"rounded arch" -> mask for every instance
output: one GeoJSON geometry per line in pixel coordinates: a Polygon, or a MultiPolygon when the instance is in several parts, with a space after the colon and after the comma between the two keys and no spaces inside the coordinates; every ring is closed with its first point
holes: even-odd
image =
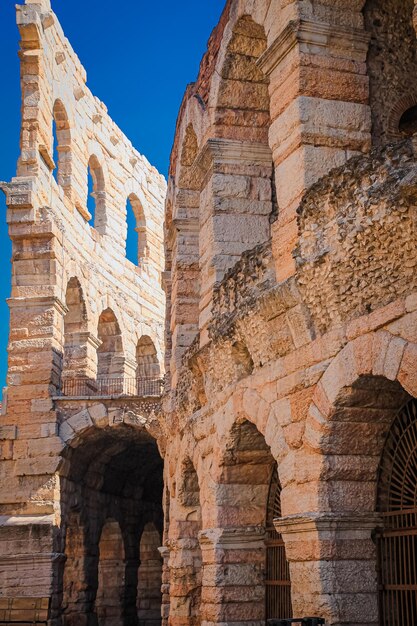
{"type": "Polygon", "coordinates": [[[180,161],[180,165],[184,167],[188,167],[192,166],[197,155],[199,149],[197,136],[192,123],[189,123],[186,128],[182,144],[180,161]]]}
{"type": "MultiPolygon", "coordinates": [[[[109,426],[109,421],[100,423],[100,405],[83,411],[83,415],[68,417],[67,426],[84,423],[84,428],[70,440],[61,455],[62,461],[58,471],[60,483],[60,498],[62,527],[71,535],[75,523],[83,528],[83,541],[77,543],[77,552],[66,553],[67,559],[58,567],[65,568],[64,579],[71,590],[71,607],[62,605],[64,623],[78,623],[87,616],[94,624],[94,617],[100,612],[103,622],[110,624],[116,609],[118,619],[121,613],[126,623],[134,623],[137,616],[137,596],[140,538],[145,524],[152,521],[158,529],[162,529],[163,519],[162,503],[163,481],[163,461],[159,453],[156,441],[143,426],[121,424],[109,426]],[[79,513],[76,520],[72,514],[75,509],[79,513]],[[84,592],[87,585],[89,592],[86,597],[84,592]],[[99,602],[94,606],[96,594],[99,602]],[[66,622],[68,616],[72,621],[66,622]]],[[[61,424],[61,436],[67,431],[61,424]]]]}
{"type": "Polygon", "coordinates": [[[136,350],[136,363],[137,365],[136,374],[138,378],[159,378],[161,374],[161,370],[157,352],[155,345],[150,336],[146,335],[142,335],[137,343],[136,350]]]}
{"type": "Polygon", "coordinates": [[[318,384],[312,399],[309,411],[305,438],[312,447],[316,447],[320,437],[320,432],[325,432],[327,424],[337,416],[335,405],[338,399],[342,397],[344,388],[349,389],[355,382],[364,377],[369,376],[384,378],[392,382],[397,381],[411,397],[417,397],[417,378],[414,365],[417,354],[417,345],[387,331],[382,330],[359,337],[349,342],[337,355],[326,370],[318,384]]]}
{"type": "Polygon", "coordinates": [[[140,205],[140,210],[143,215],[142,219],[144,220],[145,224],[148,224],[151,219],[149,203],[143,190],[144,181],[138,180],[134,178],[129,178],[124,185],[123,194],[125,198],[134,197],[140,205]]]}
{"type": "Polygon", "coordinates": [[[66,109],[61,99],[57,98],[54,103],[52,111],[52,154],[56,169],[56,178],[57,182],[62,188],[66,196],[71,197],[72,173],[72,140],[70,120],[66,109]]]}
{"type": "Polygon", "coordinates": [[[333,360],[317,385],[308,413],[304,439],[305,448],[321,458],[321,470],[317,485],[317,497],[324,509],[340,511],[357,510],[371,512],[375,510],[377,475],[378,466],[387,433],[400,410],[409,398],[417,396],[417,378],[415,372],[417,346],[386,331],[378,331],[358,338],[348,343],[333,360]]]}
{"type": "Polygon", "coordinates": [[[105,232],[106,220],[106,182],[102,163],[95,154],[91,154],[88,161],[88,184],[87,211],[90,216],[89,221],[92,226],[99,232],[103,234],[105,232]]]}
{"type": "Polygon", "coordinates": [[[270,120],[270,112],[269,81],[258,66],[256,62],[267,49],[267,39],[264,26],[256,22],[250,14],[243,14],[234,23],[230,22],[225,31],[222,48],[216,65],[217,72],[212,81],[210,101],[214,117],[212,121],[217,127],[216,135],[221,137],[246,140],[254,142],[268,143],[268,135],[270,120]]]}
{"type": "Polygon", "coordinates": [[[65,298],[65,302],[67,309],[64,319],[64,353],[62,374],[63,378],[85,377],[89,374],[92,365],[89,361],[87,348],[88,334],[88,317],[84,294],[80,281],[77,277],[73,277],[68,280],[65,298]]]}
{"type": "Polygon", "coordinates": [[[405,95],[398,100],[392,108],[388,120],[388,134],[394,138],[400,138],[410,136],[416,131],[415,125],[415,111],[417,107],[417,91],[413,90],[412,92],[405,95]],[[414,112],[413,118],[407,121],[406,115],[414,112]]]}
{"type": "Polygon", "coordinates": [[[149,251],[147,225],[142,203],[141,202],[136,194],[132,192],[127,199],[127,229],[126,246],[127,258],[136,264],[140,264],[149,257],[149,251]],[[134,226],[128,222],[132,221],[129,218],[129,204],[133,214],[134,226]],[[133,237],[132,227],[136,235],[133,237]]]}
{"type": "MultiPolygon", "coordinates": [[[[224,443],[220,458],[216,505],[217,525],[229,530],[231,535],[250,537],[258,549],[251,553],[246,551],[245,541],[234,547],[235,552],[233,561],[238,568],[241,563],[251,564],[251,569],[247,573],[246,585],[257,589],[257,597],[256,620],[265,621],[271,618],[289,618],[292,614],[290,577],[284,542],[280,533],[275,530],[274,523],[275,517],[281,517],[281,486],[278,475],[278,466],[264,437],[254,423],[240,416],[234,422],[224,443]]],[[[244,621],[245,609],[245,593],[242,593],[241,604],[235,609],[244,621]]]]}
{"type": "Polygon", "coordinates": [[[95,610],[98,620],[99,626],[112,626],[123,623],[123,615],[124,611],[123,602],[124,591],[126,582],[125,577],[125,554],[123,537],[121,529],[117,520],[110,517],[105,520],[102,528],[98,548],[98,580],[95,605],[95,610]]]}
{"type": "Polygon", "coordinates": [[[124,372],[124,352],[122,335],[118,320],[112,309],[108,307],[102,311],[98,319],[97,332],[97,337],[100,343],[97,353],[97,379],[108,377],[113,378],[122,377],[124,372]]]}
{"type": "Polygon", "coordinates": [[[148,522],[143,529],[140,541],[140,565],[138,575],[137,604],[137,613],[140,624],[160,624],[161,620],[161,616],[162,594],[161,590],[162,582],[162,559],[158,549],[161,544],[161,534],[154,522],[148,522]]]}

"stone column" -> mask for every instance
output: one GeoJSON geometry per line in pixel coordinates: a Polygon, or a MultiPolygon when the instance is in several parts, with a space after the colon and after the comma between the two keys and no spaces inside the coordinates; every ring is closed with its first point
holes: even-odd
{"type": "Polygon", "coordinates": [[[185,522],[184,525],[188,525],[189,533],[185,528],[184,537],[167,541],[167,546],[170,551],[169,563],[170,579],[170,605],[168,622],[169,626],[196,626],[201,624],[200,602],[201,592],[201,554],[199,542],[194,533],[194,529],[189,525],[193,522],[185,522]]]}
{"type": "Polygon", "coordinates": [[[226,623],[230,626],[247,624],[251,626],[265,626],[265,528],[254,527],[215,528],[202,531],[200,535],[203,563],[201,616],[201,626],[213,626],[220,623],[226,623]]]}
{"type": "Polygon", "coordinates": [[[65,337],[65,365],[63,373],[63,378],[84,378],[95,379],[97,368],[97,351],[102,342],[91,333],[87,331],[67,333],[65,337]]]}
{"type": "Polygon", "coordinates": [[[161,589],[162,593],[161,612],[162,622],[162,626],[167,626],[168,624],[169,613],[170,603],[170,574],[169,565],[170,551],[168,547],[164,546],[158,548],[163,560],[162,571],[162,584],[161,589]]]}
{"type": "Polygon", "coordinates": [[[317,513],[290,516],[274,521],[275,528],[284,538],[287,558],[290,564],[293,612],[296,617],[311,616],[324,617],[327,625],[360,626],[378,626],[378,618],[376,560],[376,548],[372,538],[372,533],[381,523],[380,517],[374,513],[317,513]]]}
{"type": "Polygon", "coordinates": [[[177,371],[180,367],[182,354],[190,346],[198,331],[199,301],[200,288],[199,275],[199,243],[198,211],[199,193],[191,190],[180,190],[176,200],[179,205],[172,223],[172,275],[171,294],[172,302],[170,320],[170,328],[172,332],[172,349],[170,365],[171,381],[174,388],[177,383],[177,371]]]}
{"type": "Polygon", "coordinates": [[[270,226],[269,219],[273,209],[272,186],[272,154],[269,145],[228,139],[219,138],[208,140],[191,169],[191,176],[200,189],[199,220],[200,293],[199,304],[199,316],[200,346],[206,345],[208,338],[208,328],[212,315],[213,288],[216,283],[222,280],[227,271],[241,258],[242,253],[268,240],[270,235],[270,226]]]}
{"type": "Polygon", "coordinates": [[[369,151],[371,144],[371,121],[368,103],[368,79],[366,73],[366,60],[369,36],[360,26],[363,21],[358,3],[348,3],[356,6],[347,8],[344,14],[344,26],[340,26],[340,14],[331,15],[331,7],[328,8],[329,21],[334,18],[334,24],[303,19],[290,21],[258,61],[258,65],[270,80],[270,98],[271,120],[269,141],[273,154],[279,215],[272,228],[272,237],[278,280],[284,280],[295,273],[295,263],[292,255],[298,237],[296,209],[304,192],[333,168],[342,165],[353,155],[369,151]]]}

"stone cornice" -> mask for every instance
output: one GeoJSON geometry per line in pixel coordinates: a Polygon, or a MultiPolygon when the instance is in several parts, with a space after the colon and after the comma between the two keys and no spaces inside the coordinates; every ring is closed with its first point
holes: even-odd
{"type": "Polygon", "coordinates": [[[55,563],[66,559],[65,555],[61,553],[33,553],[31,554],[20,554],[0,555],[0,563],[2,568],[16,567],[16,564],[23,565],[36,565],[38,566],[42,564],[55,563]]]}
{"type": "Polygon", "coordinates": [[[249,526],[247,527],[215,528],[202,530],[199,534],[199,538],[201,549],[223,548],[230,549],[237,549],[242,548],[247,549],[259,547],[264,542],[266,534],[264,526],[249,526]]]}
{"type": "Polygon", "coordinates": [[[53,306],[58,312],[64,315],[68,312],[68,308],[58,297],[54,296],[37,296],[33,297],[16,297],[7,299],[7,301],[9,308],[34,307],[49,307],[53,306]]]}
{"type": "Polygon", "coordinates": [[[257,64],[266,76],[269,76],[272,72],[283,60],[296,45],[302,45],[320,47],[324,48],[331,47],[335,47],[341,49],[353,49],[357,52],[365,55],[367,51],[370,37],[369,33],[358,29],[338,27],[332,24],[307,20],[293,21],[284,28],[274,41],[258,60],[257,64]]]}
{"type": "Polygon", "coordinates": [[[266,144],[255,142],[250,142],[217,138],[213,138],[208,140],[200,152],[190,169],[189,178],[191,189],[202,189],[208,174],[214,165],[233,164],[268,165],[272,164],[272,153],[270,147],[266,144]]]}
{"type": "Polygon", "coordinates": [[[370,532],[377,527],[381,525],[381,518],[380,514],[372,512],[349,512],[333,513],[330,512],[326,513],[310,513],[303,515],[294,515],[273,520],[276,531],[284,535],[317,532],[366,531],[370,532]]]}
{"type": "Polygon", "coordinates": [[[87,344],[91,345],[94,349],[98,349],[103,342],[90,332],[88,331],[83,331],[79,332],[75,331],[76,332],[68,333],[66,335],[66,344],[69,346],[73,346],[78,345],[87,344]]]}
{"type": "Polygon", "coordinates": [[[43,525],[53,525],[54,523],[55,516],[51,514],[52,515],[20,515],[0,516],[0,527],[9,526],[43,525]]]}

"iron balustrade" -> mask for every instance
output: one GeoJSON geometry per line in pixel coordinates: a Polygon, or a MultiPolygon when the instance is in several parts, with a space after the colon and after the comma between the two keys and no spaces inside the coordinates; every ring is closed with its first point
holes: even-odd
{"type": "Polygon", "coordinates": [[[164,385],[164,379],[152,377],[126,378],[124,377],[105,377],[96,379],[84,378],[65,378],[61,381],[60,390],[60,395],[67,397],[87,397],[110,396],[133,397],[161,397],[164,385]]]}
{"type": "Polygon", "coordinates": [[[293,624],[301,624],[304,626],[319,626],[325,623],[323,617],[298,617],[300,618],[280,619],[268,619],[267,622],[268,626],[290,626],[293,624]]]}

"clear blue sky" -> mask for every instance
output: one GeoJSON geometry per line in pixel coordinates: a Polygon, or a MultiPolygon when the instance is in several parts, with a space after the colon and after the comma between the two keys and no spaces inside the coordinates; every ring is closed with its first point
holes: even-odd
{"type": "MultiPolygon", "coordinates": [[[[194,80],[211,31],[219,18],[226,0],[163,0],[151,2],[147,0],[136,0],[127,4],[106,0],[52,0],[52,6],[60,21],[67,36],[87,71],[89,88],[107,105],[109,113],[137,148],[166,176],[177,113],[186,84],[194,80]]],[[[15,173],[19,148],[20,104],[19,70],[17,54],[19,37],[15,21],[15,0],[0,0],[0,54],[2,81],[0,104],[0,180],[9,180],[15,173]]],[[[7,234],[5,196],[0,191],[0,388],[5,384],[7,358],[8,310],[5,300],[10,294],[10,269],[11,248],[7,234]]]]}

